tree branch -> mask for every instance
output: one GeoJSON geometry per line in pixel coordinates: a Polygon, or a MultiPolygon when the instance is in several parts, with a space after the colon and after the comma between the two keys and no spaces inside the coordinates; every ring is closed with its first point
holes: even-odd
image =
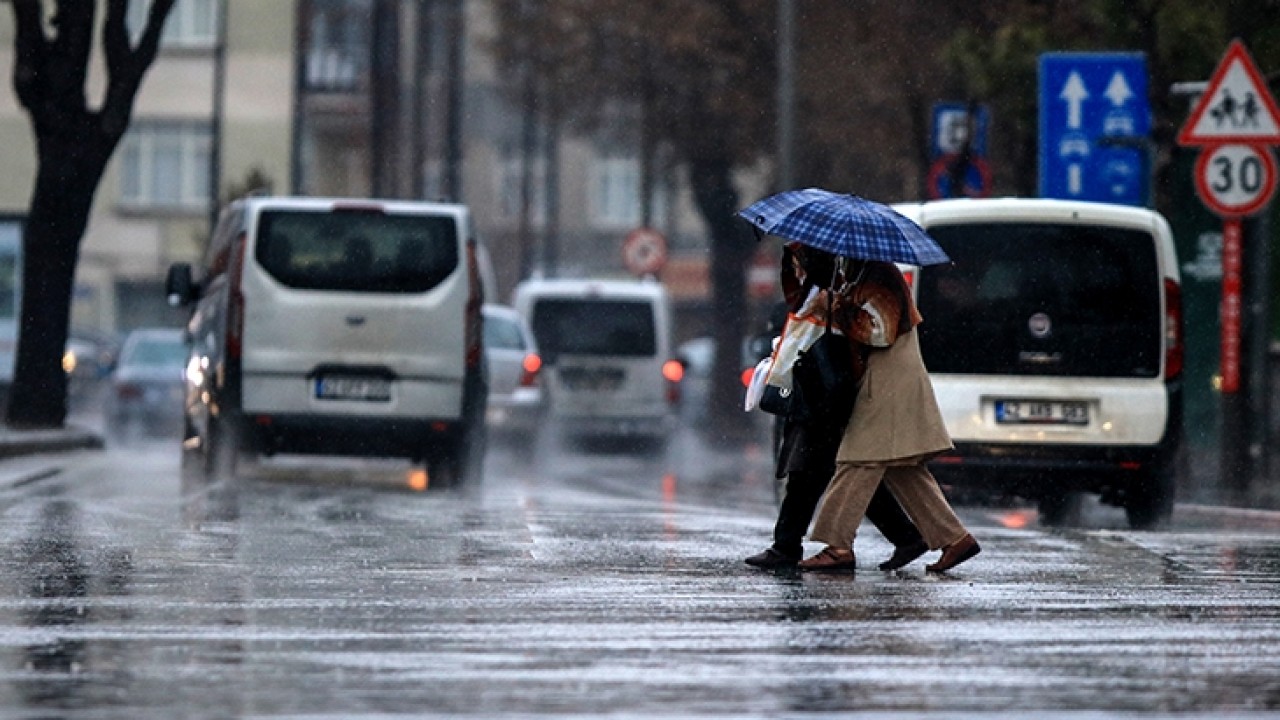
{"type": "Polygon", "coordinates": [[[36,117],[45,86],[41,80],[46,71],[47,51],[47,41],[43,32],[40,0],[11,0],[16,31],[13,76],[13,86],[21,104],[36,117]]]}
{"type": "Polygon", "coordinates": [[[57,101],[64,110],[83,111],[85,105],[84,88],[88,71],[96,13],[96,0],[58,0],[52,22],[56,34],[52,46],[52,61],[57,68],[53,76],[58,81],[57,101]]]}
{"type": "MultiPolygon", "coordinates": [[[[149,67],[156,57],[163,27],[175,0],[153,0],[148,17],[146,27],[133,56],[139,70],[139,77],[149,67]]],[[[217,0],[222,3],[230,0],[217,0]]]]}
{"type": "Polygon", "coordinates": [[[136,48],[130,52],[124,20],[128,0],[109,0],[107,21],[104,27],[104,52],[107,56],[108,70],[108,85],[102,109],[102,132],[112,140],[117,140],[127,129],[134,99],[144,76],[157,54],[163,26],[175,0],[154,0],[151,5],[146,25],[136,48]]]}
{"type": "Polygon", "coordinates": [[[103,29],[103,49],[109,78],[122,71],[129,61],[130,49],[126,20],[128,0],[108,0],[105,21],[103,29]]]}

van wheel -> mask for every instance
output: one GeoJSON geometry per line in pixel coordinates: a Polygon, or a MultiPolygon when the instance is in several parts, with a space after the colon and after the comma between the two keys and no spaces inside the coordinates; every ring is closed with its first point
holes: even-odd
{"type": "Polygon", "coordinates": [[[1039,522],[1043,525],[1049,527],[1062,527],[1080,524],[1083,495],[1077,491],[1055,491],[1047,492],[1038,499],[1039,522]]]}
{"type": "Polygon", "coordinates": [[[433,487],[444,489],[478,485],[483,476],[483,464],[487,442],[487,434],[483,427],[473,427],[469,431],[457,434],[442,444],[427,460],[428,470],[433,487]]]}

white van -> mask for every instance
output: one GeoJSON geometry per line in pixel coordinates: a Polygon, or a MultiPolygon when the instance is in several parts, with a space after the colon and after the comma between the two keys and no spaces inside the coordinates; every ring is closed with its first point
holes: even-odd
{"type": "Polygon", "coordinates": [[[513,306],[529,321],[546,368],[545,375],[553,416],[567,436],[604,436],[645,438],[665,443],[676,422],[682,366],[672,358],[672,314],[665,286],[655,281],[541,279],[524,281],[515,289],[513,306]]]}
{"type": "Polygon", "coordinates": [[[270,197],[251,197],[233,202],[223,211],[197,277],[186,263],[171,267],[168,288],[171,301],[191,306],[186,425],[187,445],[200,450],[210,467],[222,454],[283,452],[405,457],[428,463],[432,484],[447,485],[478,476],[483,455],[486,388],[481,333],[482,292],[476,242],[466,206],[418,202],[270,197]]]}
{"type": "Polygon", "coordinates": [[[956,450],[930,465],[940,480],[962,487],[1012,494],[1038,500],[1043,522],[1056,525],[1068,519],[1080,492],[1098,492],[1103,501],[1124,507],[1133,527],[1151,527],[1168,518],[1172,508],[1182,450],[1182,369],[1183,345],[1180,278],[1170,226],[1158,212],[1127,206],[1042,199],[953,199],[894,207],[923,226],[951,257],[952,264],[910,270],[924,322],[919,328],[922,352],[956,450]]]}

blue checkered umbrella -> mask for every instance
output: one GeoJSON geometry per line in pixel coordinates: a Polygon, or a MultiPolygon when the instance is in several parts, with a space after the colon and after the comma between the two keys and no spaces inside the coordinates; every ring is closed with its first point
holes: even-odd
{"type": "Polygon", "coordinates": [[[950,262],[949,257],[919,225],[885,205],[848,194],[841,194],[815,188],[782,192],[763,199],[740,211],[740,215],[762,232],[800,243],[841,256],[923,266],[950,262]]]}

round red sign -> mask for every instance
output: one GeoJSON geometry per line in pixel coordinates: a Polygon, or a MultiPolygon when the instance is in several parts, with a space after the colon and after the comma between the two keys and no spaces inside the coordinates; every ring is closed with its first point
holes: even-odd
{"type": "Polygon", "coordinates": [[[667,249],[665,237],[656,229],[641,227],[629,232],[623,242],[622,250],[624,263],[629,271],[637,275],[643,275],[655,273],[662,269],[666,261],[667,249]]]}
{"type": "Polygon", "coordinates": [[[1218,215],[1225,217],[1239,217],[1253,214],[1264,208],[1274,193],[1276,184],[1276,164],[1271,150],[1263,144],[1216,144],[1206,148],[1197,159],[1195,174],[1196,188],[1203,202],[1218,215]]]}

